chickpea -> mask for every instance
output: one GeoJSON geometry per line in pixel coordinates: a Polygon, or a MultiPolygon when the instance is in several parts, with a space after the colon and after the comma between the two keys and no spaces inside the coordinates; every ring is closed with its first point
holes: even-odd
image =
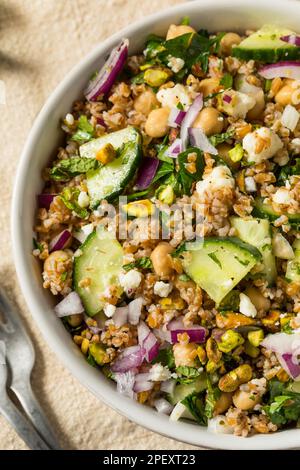
{"type": "Polygon", "coordinates": [[[292,95],[295,90],[289,85],[284,85],[277,93],[275,96],[275,99],[276,103],[281,104],[279,105],[285,106],[292,103],[292,95]]]}
{"type": "Polygon", "coordinates": [[[241,410],[248,410],[252,409],[259,403],[260,403],[261,399],[260,395],[254,393],[250,391],[248,392],[240,390],[237,390],[234,394],[232,398],[233,402],[234,405],[241,410]]]}
{"type": "Polygon", "coordinates": [[[231,55],[232,50],[232,46],[240,44],[241,40],[242,40],[240,36],[236,33],[230,32],[223,36],[220,43],[221,53],[228,56],[231,55]]]}
{"type": "Polygon", "coordinates": [[[218,154],[221,158],[228,166],[234,170],[236,170],[239,168],[240,164],[239,162],[233,162],[228,153],[232,148],[232,145],[226,143],[222,143],[217,146],[218,154]]]}
{"type": "Polygon", "coordinates": [[[148,116],[150,112],[159,106],[159,103],[154,92],[150,89],[147,89],[142,93],[135,98],[134,103],[134,110],[147,116],[148,116]]]}
{"type": "Polygon", "coordinates": [[[177,343],[173,345],[173,350],[175,362],[176,367],[183,366],[195,367],[196,365],[197,351],[197,344],[193,343],[189,343],[185,344],[181,343],[177,343]]]}
{"type": "Polygon", "coordinates": [[[194,122],[193,125],[194,128],[201,128],[206,135],[209,136],[216,134],[221,133],[223,129],[223,124],[224,120],[220,112],[216,109],[212,107],[206,107],[201,110],[194,122]]]}
{"type": "Polygon", "coordinates": [[[262,114],[265,107],[265,102],[264,93],[262,89],[258,91],[258,92],[254,97],[256,101],[256,103],[253,108],[248,111],[247,116],[248,121],[252,121],[260,118],[262,114]]]}
{"type": "Polygon", "coordinates": [[[188,25],[179,25],[171,24],[169,27],[166,38],[166,40],[174,39],[175,38],[188,33],[194,33],[196,32],[195,29],[188,25]]]}
{"type": "Polygon", "coordinates": [[[232,394],[230,393],[222,392],[219,399],[216,401],[213,414],[215,416],[222,414],[226,411],[228,410],[232,403],[232,394]]]}
{"type": "Polygon", "coordinates": [[[163,137],[167,134],[169,126],[168,125],[168,119],[170,111],[167,107],[152,110],[148,116],[147,120],[145,124],[145,131],[148,136],[155,138],[163,137]]]}
{"type": "Polygon", "coordinates": [[[44,270],[49,277],[53,275],[57,275],[57,273],[61,272],[59,268],[60,264],[64,264],[69,261],[70,257],[68,253],[65,251],[61,250],[57,250],[52,252],[45,261],[44,264],[44,270]]]}
{"type": "Polygon", "coordinates": [[[71,327],[75,327],[79,326],[82,322],[83,320],[83,315],[81,314],[74,314],[69,316],[67,321],[71,327]]]}
{"type": "Polygon", "coordinates": [[[173,249],[169,243],[165,242],[161,242],[156,246],[152,252],[150,257],[152,262],[155,273],[162,278],[168,278],[173,272],[172,261],[169,256],[173,249]]]}
{"type": "Polygon", "coordinates": [[[199,85],[199,90],[203,95],[205,97],[215,92],[216,92],[217,89],[219,85],[219,80],[215,78],[208,78],[201,80],[201,81],[199,85]]]}
{"type": "Polygon", "coordinates": [[[245,293],[250,299],[253,304],[258,311],[262,311],[265,312],[269,310],[271,306],[271,304],[270,300],[263,296],[261,292],[257,288],[253,287],[248,287],[245,291],[245,293]]]}

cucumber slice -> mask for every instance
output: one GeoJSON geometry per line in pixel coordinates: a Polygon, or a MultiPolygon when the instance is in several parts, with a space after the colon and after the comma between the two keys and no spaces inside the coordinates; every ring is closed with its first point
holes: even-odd
{"type": "Polygon", "coordinates": [[[296,240],[293,244],[293,246],[295,257],[291,260],[288,261],[287,265],[286,274],[286,278],[291,281],[294,282],[300,282],[300,240],[296,240]]]}
{"type": "Polygon", "coordinates": [[[118,276],[122,270],[123,258],[123,251],[121,246],[117,240],[105,229],[101,226],[98,226],[97,230],[91,233],[79,249],[83,253],[75,257],[74,264],[74,271],[73,280],[74,288],[81,298],[87,314],[93,316],[103,309],[104,303],[100,297],[109,286],[114,285],[118,286],[120,290],[118,276]],[[88,287],[80,287],[80,281],[88,278],[90,283],[88,287]]]}
{"type": "Polygon", "coordinates": [[[257,217],[261,218],[270,219],[268,220],[273,221],[275,220],[282,215],[286,215],[288,218],[290,224],[294,225],[298,225],[300,222],[300,214],[296,214],[280,213],[276,212],[271,205],[264,203],[262,198],[256,198],[255,203],[255,205],[252,214],[257,217]]]}
{"type": "Polygon", "coordinates": [[[259,61],[273,63],[281,60],[298,59],[300,58],[300,47],[288,43],[279,39],[283,36],[295,34],[293,31],[273,25],[264,25],[263,27],[245,39],[238,45],[232,48],[232,55],[244,60],[249,60],[253,59],[259,61]]]}
{"type": "Polygon", "coordinates": [[[196,378],[194,382],[187,384],[180,384],[175,386],[174,389],[173,393],[168,395],[168,399],[172,405],[176,405],[177,403],[182,401],[185,397],[194,392],[198,393],[206,389],[207,387],[207,380],[206,373],[202,373],[198,378],[196,378]]]}
{"type": "Polygon", "coordinates": [[[184,270],[196,283],[200,285],[216,303],[218,305],[222,300],[252,268],[257,262],[261,260],[261,254],[254,246],[250,245],[235,237],[222,237],[216,238],[206,238],[203,242],[186,243],[186,251],[182,253],[184,270]]]}
{"type": "Polygon", "coordinates": [[[230,220],[232,226],[236,229],[238,237],[245,242],[255,246],[260,252],[262,256],[262,261],[264,265],[264,270],[262,273],[265,277],[270,285],[274,283],[277,274],[276,267],[275,257],[272,249],[271,230],[269,221],[265,219],[244,219],[237,217],[231,217],[230,220]]]}
{"type": "Polygon", "coordinates": [[[139,165],[142,154],[142,141],[141,134],[133,126],[128,128],[108,134],[85,144],[80,147],[80,156],[88,158],[96,158],[97,152],[107,144],[110,143],[116,150],[120,149],[120,155],[116,159],[96,170],[89,171],[87,174],[87,186],[90,199],[90,205],[92,209],[98,206],[102,199],[110,201],[119,195],[133,178],[139,165]]]}

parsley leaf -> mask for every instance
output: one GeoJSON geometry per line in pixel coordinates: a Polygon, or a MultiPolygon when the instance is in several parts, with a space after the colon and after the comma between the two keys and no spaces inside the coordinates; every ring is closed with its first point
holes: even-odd
{"type": "Polygon", "coordinates": [[[289,390],[285,384],[280,382],[276,380],[272,380],[269,384],[269,401],[268,405],[264,406],[265,411],[273,423],[280,426],[287,424],[294,421],[298,421],[300,417],[300,393],[293,392],[289,390]]]}
{"type": "Polygon", "coordinates": [[[174,162],[169,162],[163,161],[160,166],[156,173],[156,174],[153,180],[152,179],[152,184],[153,184],[158,181],[162,178],[166,176],[168,176],[172,174],[174,170],[174,162]]]}
{"type": "Polygon", "coordinates": [[[85,218],[88,216],[88,212],[86,208],[81,208],[78,203],[78,197],[80,193],[80,188],[66,187],[60,195],[60,197],[67,208],[68,208],[72,211],[73,211],[81,218],[85,218]]]}
{"type": "Polygon", "coordinates": [[[289,163],[281,168],[277,179],[279,184],[284,184],[288,180],[291,175],[300,175],[300,158],[296,158],[295,161],[294,165],[291,165],[291,163],[289,163]]]}
{"type": "Polygon", "coordinates": [[[170,346],[170,347],[162,349],[160,349],[158,354],[154,360],[153,359],[152,364],[159,363],[160,363],[164,366],[167,366],[169,369],[174,370],[175,368],[175,361],[172,346],[170,346]]]}
{"type": "Polygon", "coordinates": [[[206,426],[207,424],[207,417],[205,413],[205,407],[203,394],[198,394],[194,392],[183,399],[181,403],[183,404],[192,415],[199,424],[202,425],[206,426]]]}
{"type": "Polygon", "coordinates": [[[33,248],[36,249],[40,250],[41,253],[43,250],[43,245],[38,242],[35,238],[31,239],[33,240],[33,248]]]}
{"type": "Polygon", "coordinates": [[[72,140],[81,143],[86,142],[90,140],[94,137],[94,128],[85,115],[82,115],[79,117],[77,131],[73,135],[71,139],[72,140]]]}
{"type": "Polygon", "coordinates": [[[212,135],[209,139],[212,145],[215,147],[220,144],[233,137],[234,131],[228,131],[230,132],[226,132],[218,134],[212,135]]]}
{"type": "Polygon", "coordinates": [[[57,181],[66,181],[78,175],[87,173],[88,171],[97,169],[101,164],[95,159],[80,157],[72,157],[70,158],[61,160],[59,163],[50,170],[50,178],[57,181]]]}
{"type": "Polygon", "coordinates": [[[233,82],[233,78],[231,74],[227,73],[225,73],[221,79],[220,81],[220,85],[224,87],[224,89],[232,88],[233,82]]]}
{"type": "Polygon", "coordinates": [[[212,418],[213,416],[214,409],[217,401],[220,397],[221,396],[221,392],[218,387],[214,387],[209,379],[207,379],[207,392],[205,400],[205,413],[208,419],[212,418]]]}
{"type": "Polygon", "coordinates": [[[197,368],[188,366],[180,366],[176,368],[176,372],[178,375],[177,381],[184,384],[188,384],[194,382],[195,379],[200,376],[201,373],[197,368]]]}
{"type": "Polygon", "coordinates": [[[122,266],[125,271],[128,271],[135,268],[146,269],[152,269],[152,262],[150,258],[145,256],[146,257],[142,257],[131,263],[128,263],[122,266]]]}
{"type": "Polygon", "coordinates": [[[191,195],[191,189],[194,182],[200,180],[202,176],[205,164],[203,154],[201,150],[195,147],[191,147],[186,150],[178,155],[178,160],[179,170],[177,174],[177,177],[182,189],[182,193],[187,195],[191,195]],[[195,171],[192,173],[188,171],[189,159],[191,154],[196,154],[196,161],[194,162],[195,166],[195,171]]]}

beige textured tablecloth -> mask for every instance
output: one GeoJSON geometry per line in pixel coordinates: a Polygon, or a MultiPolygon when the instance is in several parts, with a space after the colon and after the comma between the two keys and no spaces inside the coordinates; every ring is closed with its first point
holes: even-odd
{"type": "MultiPolygon", "coordinates": [[[[193,447],[160,436],[136,425],[109,409],[78,383],[62,365],[59,360],[46,344],[31,318],[17,283],[11,252],[11,240],[9,228],[11,193],[17,166],[24,143],[36,115],[51,92],[73,65],[83,58],[95,44],[137,19],[172,5],[179,4],[183,0],[0,0],[0,80],[4,80],[6,91],[6,105],[0,104],[0,141],[1,145],[0,172],[0,282],[18,305],[34,341],[36,352],[36,364],[33,375],[33,386],[57,433],[63,448],[70,449],[192,449],[193,447]]],[[[25,445],[0,415],[0,449],[26,449],[25,445]]]]}

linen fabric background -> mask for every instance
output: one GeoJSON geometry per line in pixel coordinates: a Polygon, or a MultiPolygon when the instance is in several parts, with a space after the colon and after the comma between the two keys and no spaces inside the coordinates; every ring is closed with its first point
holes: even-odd
{"type": "MultiPolygon", "coordinates": [[[[48,347],[34,323],[18,286],[11,253],[10,216],[10,207],[13,183],[22,148],[34,120],[44,102],[70,69],[84,57],[96,44],[127,25],[152,13],[183,2],[181,0],[0,0],[0,78],[5,84],[6,104],[0,104],[0,141],[1,145],[0,170],[0,283],[18,306],[33,339],[36,353],[36,364],[33,374],[33,387],[56,431],[63,449],[194,449],[194,447],[163,437],[138,426],[119,415],[99,401],[86,389],[63,367],[58,358],[48,347]]],[[[0,415],[0,449],[26,449],[26,445],[0,415]]]]}

